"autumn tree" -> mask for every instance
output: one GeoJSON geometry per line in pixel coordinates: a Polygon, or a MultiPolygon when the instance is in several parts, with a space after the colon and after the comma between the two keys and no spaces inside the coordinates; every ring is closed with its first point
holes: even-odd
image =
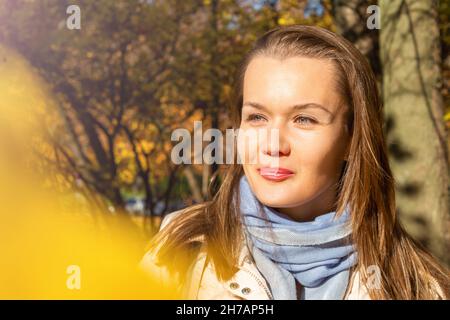
{"type": "Polygon", "coordinates": [[[448,258],[449,203],[448,198],[448,165],[447,134],[443,119],[444,108],[440,89],[442,81],[440,37],[438,24],[437,1],[421,1],[395,0],[393,1],[380,1],[381,17],[380,51],[383,70],[383,95],[387,121],[388,143],[390,158],[396,181],[398,210],[409,231],[436,254],[442,258],[448,258]]]}

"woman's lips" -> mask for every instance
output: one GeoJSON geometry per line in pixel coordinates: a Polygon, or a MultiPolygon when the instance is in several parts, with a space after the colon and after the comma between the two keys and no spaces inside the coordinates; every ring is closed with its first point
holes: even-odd
{"type": "Polygon", "coordinates": [[[264,167],[257,169],[260,175],[264,178],[271,181],[282,181],[289,178],[290,177],[295,174],[291,170],[284,168],[277,167],[279,168],[277,168],[264,167]]]}

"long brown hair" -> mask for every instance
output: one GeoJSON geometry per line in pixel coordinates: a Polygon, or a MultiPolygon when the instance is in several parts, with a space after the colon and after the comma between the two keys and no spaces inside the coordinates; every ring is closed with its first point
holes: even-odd
{"type": "MultiPolygon", "coordinates": [[[[292,25],[273,29],[262,36],[245,57],[240,67],[235,89],[235,102],[232,107],[232,116],[235,128],[240,125],[243,93],[243,80],[247,66],[255,56],[264,55],[281,59],[296,56],[330,60],[334,63],[341,97],[349,107],[348,120],[351,136],[349,156],[337,188],[336,213],[341,215],[347,203],[350,209],[354,243],[358,253],[358,262],[355,270],[359,271],[361,282],[366,283],[370,276],[367,271],[370,266],[377,266],[381,272],[381,282],[379,288],[367,288],[372,299],[431,299],[436,297],[436,290],[448,296],[449,288],[449,273],[428,253],[406,233],[400,223],[396,213],[394,181],[388,161],[383,128],[383,112],[375,77],[365,57],[347,40],[325,29],[311,26],[292,25]]],[[[162,260],[172,260],[174,252],[182,251],[190,240],[197,237],[203,237],[207,244],[207,252],[214,265],[218,279],[227,281],[235,273],[241,245],[241,223],[236,194],[238,182],[243,173],[242,166],[235,162],[227,168],[219,190],[210,201],[189,207],[153,239],[154,247],[159,246],[157,257],[162,260]]]]}

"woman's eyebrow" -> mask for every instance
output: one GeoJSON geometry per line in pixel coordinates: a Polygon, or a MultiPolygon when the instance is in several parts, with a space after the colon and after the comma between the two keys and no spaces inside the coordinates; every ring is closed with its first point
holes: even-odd
{"type": "MultiPolygon", "coordinates": [[[[306,103],[304,104],[298,104],[294,105],[290,108],[293,111],[309,108],[319,108],[323,110],[331,115],[333,115],[334,114],[325,107],[319,104],[315,103],[306,103]]],[[[270,112],[267,107],[259,103],[248,101],[243,103],[243,106],[248,106],[268,112],[270,112]]]]}

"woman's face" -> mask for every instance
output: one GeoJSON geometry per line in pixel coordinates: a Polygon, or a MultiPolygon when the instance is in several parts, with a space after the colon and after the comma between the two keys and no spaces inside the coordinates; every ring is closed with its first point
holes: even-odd
{"type": "Polygon", "coordinates": [[[346,128],[345,113],[347,106],[341,106],[337,85],[334,66],[330,61],[299,57],[295,57],[282,60],[264,56],[259,56],[252,59],[244,75],[242,119],[239,132],[238,147],[245,174],[256,197],[264,204],[274,208],[298,221],[308,221],[319,215],[335,210],[336,186],[348,149],[350,138],[346,128]],[[277,139],[269,139],[271,130],[279,135],[277,139]]]}

